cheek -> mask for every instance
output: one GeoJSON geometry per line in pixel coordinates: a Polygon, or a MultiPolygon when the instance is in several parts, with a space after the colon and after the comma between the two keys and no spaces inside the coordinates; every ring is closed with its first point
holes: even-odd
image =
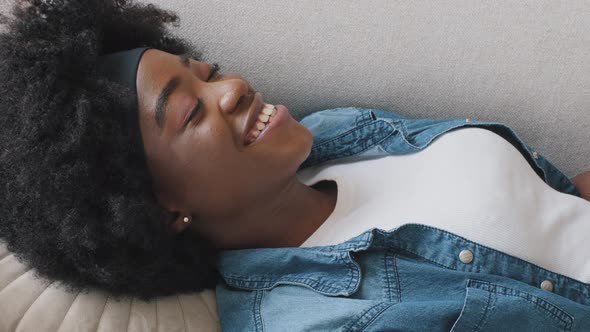
{"type": "Polygon", "coordinates": [[[195,137],[194,142],[185,146],[184,150],[186,156],[183,162],[183,167],[191,176],[191,182],[198,182],[208,188],[221,184],[227,180],[235,177],[243,165],[247,163],[245,154],[237,150],[233,142],[228,134],[224,134],[212,132],[208,135],[201,135],[201,137],[195,137]]]}
{"type": "Polygon", "coordinates": [[[185,199],[189,202],[191,206],[203,216],[217,216],[229,213],[238,203],[248,200],[257,189],[255,178],[258,177],[258,181],[261,180],[258,174],[252,174],[248,172],[248,168],[243,167],[244,161],[237,158],[235,154],[221,152],[208,149],[203,151],[204,155],[195,156],[195,160],[191,163],[191,167],[187,167],[187,172],[191,174],[188,180],[183,183],[185,199]]]}

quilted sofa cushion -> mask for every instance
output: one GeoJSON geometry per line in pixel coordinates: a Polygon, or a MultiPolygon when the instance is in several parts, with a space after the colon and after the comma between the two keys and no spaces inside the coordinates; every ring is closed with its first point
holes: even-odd
{"type": "Polygon", "coordinates": [[[36,278],[33,271],[18,261],[16,257],[8,251],[4,243],[0,242],[0,331],[27,331],[92,332],[96,331],[113,332],[136,331],[220,331],[214,290],[208,290],[201,292],[157,298],[151,301],[142,301],[136,298],[126,298],[117,302],[101,291],[92,291],[85,293],[68,293],[59,283],[36,278]]]}

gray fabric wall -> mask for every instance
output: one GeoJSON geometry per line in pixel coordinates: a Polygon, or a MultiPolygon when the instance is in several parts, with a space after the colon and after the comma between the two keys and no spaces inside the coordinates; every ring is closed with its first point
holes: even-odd
{"type": "Polygon", "coordinates": [[[347,106],[378,108],[417,118],[468,118],[507,123],[527,142],[570,177],[590,168],[590,38],[590,2],[585,0],[455,1],[381,0],[309,0],[289,1],[267,0],[218,1],[212,0],[143,0],[177,12],[181,18],[181,25],[173,31],[193,41],[204,54],[204,61],[219,63],[223,71],[241,73],[270,103],[286,105],[296,118],[317,110],[347,106]]]}

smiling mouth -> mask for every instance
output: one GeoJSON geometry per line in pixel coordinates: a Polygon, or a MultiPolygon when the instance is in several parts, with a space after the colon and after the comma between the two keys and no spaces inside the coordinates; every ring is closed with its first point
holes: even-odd
{"type": "Polygon", "coordinates": [[[245,137],[245,146],[252,144],[268,127],[273,118],[276,116],[277,110],[275,106],[271,104],[264,104],[261,111],[258,115],[254,124],[245,137]]]}

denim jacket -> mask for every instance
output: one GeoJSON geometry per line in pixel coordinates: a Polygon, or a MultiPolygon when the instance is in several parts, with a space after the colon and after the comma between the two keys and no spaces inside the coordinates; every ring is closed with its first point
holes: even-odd
{"type": "MultiPolygon", "coordinates": [[[[218,267],[223,279],[216,287],[217,304],[222,331],[590,331],[590,285],[544,269],[533,264],[440,229],[418,224],[406,224],[391,231],[372,228],[353,238],[336,245],[310,247],[227,250],[221,253],[218,267]],[[463,259],[459,252],[469,252],[470,261],[463,259]]],[[[417,152],[425,148],[437,137],[453,129],[471,126],[492,130],[514,145],[547,184],[558,191],[582,197],[571,181],[539,153],[527,145],[508,127],[499,123],[462,119],[410,119],[384,110],[349,107],[326,110],[310,114],[299,121],[313,133],[314,142],[309,156],[299,169],[342,158],[351,161],[417,152]]]]}

